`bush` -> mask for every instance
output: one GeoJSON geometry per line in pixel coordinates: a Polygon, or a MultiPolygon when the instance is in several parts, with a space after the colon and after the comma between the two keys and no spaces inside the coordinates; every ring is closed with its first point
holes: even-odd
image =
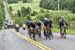
{"type": "Polygon", "coordinates": [[[0,18],[0,30],[2,28],[3,24],[3,18],[0,18]]]}
{"type": "Polygon", "coordinates": [[[27,7],[25,13],[26,11],[26,15],[31,15],[31,11],[33,10],[29,7],[27,7]]]}
{"type": "Polygon", "coordinates": [[[21,13],[20,10],[17,10],[17,16],[20,17],[21,17],[21,13]]]}
{"type": "Polygon", "coordinates": [[[26,19],[25,17],[17,17],[13,20],[16,20],[13,22],[17,23],[21,26],[25,23],[26,19]]]}
{"type": "Polygon", "coordinates": [[[31,20],[31,16],[30,18],[29,14],[26,18],[27,20],[31,20]]]}
{"type": "Polygon", "coordinates": [[[0,29],[2,29],[4,18],[4,7],[2,3],[2,0],[0,0],[0,29]]]}
{"type": "Polygon", "coordinates": [[[32,16],[34,16],[38,14],[38,12],[34,11],[33,12],[31,15],[32,16]]]}
{"type": "Polygon", "coordinates": [[[12,6],[10,6],[9,9],[9,11],[13,11],[12,6]]]}
{"type": "Polygon", "coordinates": [[[45,10],[44,9],[40,9],[41,14],[42,13],[45,13],[45,10]]]}
{"type": "Polygon", "coordinates": [[[23,7],[21,9],[21,16],[24,17],[26,16],[26,9],[27,8],[23,7]]]}
{"type": "MultiPolygon", "coordinates": [[[[30,7],[24,8],[26,7],[23,7],[19,10],[17,10],[17,15],[20,17],[24,17],[28,15],[31,15],[31,11],[32,11],[30,7]]],[[[36,12],[32,12],[35,14],[32,15],[36,14],[36,12]]]]}

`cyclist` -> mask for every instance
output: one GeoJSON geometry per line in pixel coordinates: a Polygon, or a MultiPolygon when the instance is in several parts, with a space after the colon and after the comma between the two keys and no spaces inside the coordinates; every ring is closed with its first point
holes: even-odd
{"type": "Polygon", "coordinates": [[[33,37],[34,40],[36,40],[35,37],[35,33],[36,29],[35,31],[36,26],[36,22],[37,21],[33,20],[30,25],[29,35],[31,39],[33,37]]]}
{"type": "Polygon", "coordinates": [[[48,18],[44,18],[44,35],[47,40],[47,38],[51,39],[49,33],[50,33],[49,30],[49,19],[48,18]]]}
{"type": "Polygon", "coordinates": [[[49,22],[48,18],[44,18],[44,28],[47,29],[49,24],[49,22]]]}
{"type": "Polygon", "coordinates": [[[61,38],[66,38],[66,30],[67,26],[68,26],[66,21],[64,17],[65,16],[61,16],[59,23],[60,29],[61,38]]]}
{"type": "Polygon", "coordinates": [[[40,38],[41,38],[41,25],[42,25],[40,20],[37,20],[36,25],[37,33],[40,38]]]}
{"type": "Polygon", "coordinates": [[[15,27],[16,31],[19,32],[19,24],[16,24],[15,27]]]}
{"type": "Polygon", "coordinates": [[[49,18],[49,28],[51,37],[53,38],[52,29],[52,23],[53,23],[51,18],[49,18]]]}

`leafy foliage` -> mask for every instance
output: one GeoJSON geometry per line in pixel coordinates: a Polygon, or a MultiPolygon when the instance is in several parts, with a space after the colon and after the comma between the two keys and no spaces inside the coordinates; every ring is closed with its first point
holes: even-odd
{"type": "Polygon", "coordinates": [[[2,0],[0,0],[0,30],[2,28],[3,24],[4,16],[4,12],[3,7],[2,0]]]}
{"type": "Polygon", "coordinates": [[[9,10],[9,11],[13,11],[12,7],[10,5],[9,10]]]}
{"type": "Polygon", "coordinates": [[[21,17],[21,15],[20,10],[17,10],[17,16],[20,17],[21,17]]]}
{"type": "Polygon", "coordinates": [[[56,10],[57,8],[57,1],[53,0],[41,0],[40,3],[40,7],[47,9],[49,9],[56,10]]]}

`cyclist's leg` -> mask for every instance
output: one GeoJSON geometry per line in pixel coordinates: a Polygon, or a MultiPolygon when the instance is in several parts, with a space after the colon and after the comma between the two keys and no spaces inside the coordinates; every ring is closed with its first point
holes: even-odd
{"type": "Polygon", "coordinates": [[[36,40],[35,35],[35,33],[33,33],[33,39],[36,40]]]}
{"type": "Polygon", "coordinates": [[[51,32],[49,30],[48,35],[49,33],[48,37],[50,41],[51,39],[51,32]]]}
{"type": "Polygon", "coordinates": [[[39,27],[38,31],[38,35],[40,39],[41,37],[41,29],[39,27]]]}
{"type": "Polygon", "coordinates": [[[16,31],[19,32],[19,28],[16,28],[16,31]]]}
{"type": "Polygon", "coordinates": [[[64,28],[64,38],[66,38],[66,28],[64,28]]]}
{"type": "Polygon", "coordinates": [[[32,30],[28,29],[28,33],[31,39],[32,39],[31,36],[31,31],[32,30]]]}
{"type": "Polygon", "coordinates": [[[33,31],[33,39],[36,40],[35,35],[35,28],[33,31]]]}
{"type": "Polygon", "coordinates": [[[27,29],[23,27],[23,30],[27,29]]]}
{"type": "Polygon", "coordinates": [[[53,34],[51,30],[51,36],[53,39],[53,34]]]}
{"type": "Polygon", "coordinates": [[[65,34],[65,29],[63,27],[63,39],[65,34]]]}
{"type": "Polygon", "coordinates": [[[46,33],[47,38],[50,38],[49,32],[50,34],[49,28],[48,30],[47,28],[46,33]]]}
{"type": "Polygon", "coordinates": [[[61,26],[60,31],[60,35],[62,39],[63,37],[63,33],[62,32],[63,30],[61,26]]]}
{"type": "Polygon", "coordinates": [[[44,36],[46,40],[47,38],[47,32],[45,28],[44,30],[44,36]]]}
{"type": "Polygon", "coordinates": [[[52,39],[53,37],[53,36],[51,28],[50,29],[50,35],[52,39]]]}

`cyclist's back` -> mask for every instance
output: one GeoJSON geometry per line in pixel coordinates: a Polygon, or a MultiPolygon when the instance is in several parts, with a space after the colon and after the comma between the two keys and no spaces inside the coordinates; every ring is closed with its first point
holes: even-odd
{"type": "Polygon", "coordinates": [[[60,19],[59,25],[61,26],[59,27],[63,27],[67,26],[67,22],[63,19],[60,19]]]}
{"type": "Polygon", "coordinates": [[[49,26],[51,29],[52,26],[52,22],[53,24],[52,20],[49,20],[49,26]]]}
{"type": "Polygon", "coordinates": [[[41,28],[41,22],[39,21],[37,21],[36,25],[40,28],[41,28]]]}
{"type": "Polygon", "coordinates": [[[34,30],[36,26],[36,25],[35,21],[32,21],[31,26],[34,30]]]}
{"type": "Polygon", "coordinates": [[[49,22],[50,21],[46,20],[44,21],[44,25],[46,28],[46,30],[49,24],[49,22]]]}

